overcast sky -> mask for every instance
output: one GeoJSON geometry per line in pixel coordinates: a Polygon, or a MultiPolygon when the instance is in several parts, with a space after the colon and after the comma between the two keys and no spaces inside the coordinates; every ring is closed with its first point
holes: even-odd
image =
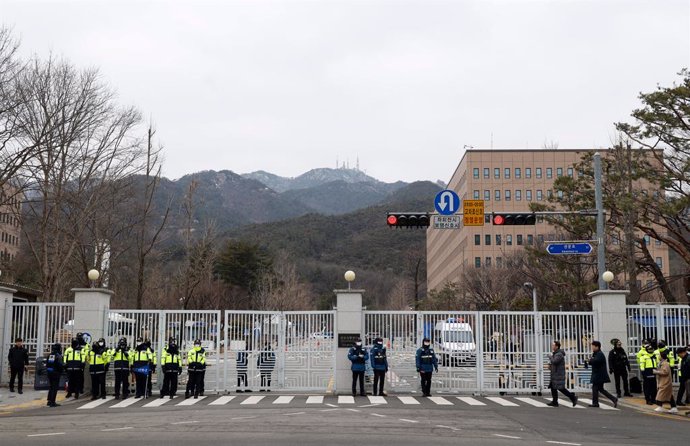
{"type": "Polygon", "coordinates": [[[241,173],[262,169],[290,177],[316,167],[334,167],[337,159],[360,163],[369,174],[386,181],[450,178],[466,145],[482,148],[497,148],[541,147],[545,140],[558,141],[560,149],[608,146],[613,135],[613,123],[625,119],[638,103],[637,94],[674,81],[680,68],[690,66],[690,4],[689,0],[495,1],[229,1],[13,1],[0,0],[0,23],[12,26],[21,39],[23,55],[56,53],[80,66],[99,66],[104,78],[118,90],[121,103],[134,105],[153,119],[166,152],[165,175],[175,178],[203,169],[228,169],[241,173]]]}

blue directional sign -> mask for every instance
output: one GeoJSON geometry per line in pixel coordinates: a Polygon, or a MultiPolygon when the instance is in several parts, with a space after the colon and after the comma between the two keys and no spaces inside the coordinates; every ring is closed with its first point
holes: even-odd
{"type": "Polygon", "coordinates": [[[460,210],[460,200],[458,194],[451,190],[443,190],[436,195],[434,202],[435,208],[437,212],[441,215],[452,215],[456,213],[460,210]]]}
{"type": "Polygon", "coordinates": [[[591,253],[593,249],[591,243],[552,243],[547,246],[547,253],[554,255],[586,255],[591,253]]]}

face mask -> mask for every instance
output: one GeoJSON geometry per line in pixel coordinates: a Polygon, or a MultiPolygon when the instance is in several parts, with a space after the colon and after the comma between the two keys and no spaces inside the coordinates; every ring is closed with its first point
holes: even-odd
{"type": "Polygon", "coordinates": [[[355,345],[358,347],[362,346],[362,343],[361,342],[357,342],[355,345]]]}
{"type": "Polygon", "coordinates": [[[102,347],[106,344],[103,342],[99,342],[98,345],[102,347]]]}
{"type": "Polygon", "coordinates": [[[430,343],[426,342],[422,344],[427,347],[430,346],[430,343]]]}
{"type": "Polygon", "coordinates": [[[383,345],[383,342],[377,342],[378,345],[381,346],[383,345]]]}

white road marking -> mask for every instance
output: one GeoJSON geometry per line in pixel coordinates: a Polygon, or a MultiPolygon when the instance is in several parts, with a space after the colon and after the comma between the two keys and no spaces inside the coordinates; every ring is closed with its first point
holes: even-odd
{"type": "Polygon", "coordinates": [[[199,421],[183,421],[179,422],[171,423],[171,425],[177,425],[188,424],[192,424],[199,423],[199,421]]]}
{"type": "Polygon", "coordinates": [[[253,405],[258,404],[263,398],[264,400],[264,396],[252,396],[247,398],[240,404],[243,405],[253,405]]]}
{"type": "Polygon", "coordinates": [[[133,427],[120,427],[122,428],[117,428],[103,429],[100,431],[104,432],[117,431],[122,430],[126,430],[133,429],[133,427]]]}
{"type": "Polygon", "coordinates": [[[453,405],[453,403],[442,397],[429,397],[428,399],[438,405],[453,405]]]}
{"type": "Polygon", "coordinates": [[[369,396],[368,398],[370,403],[373,404],[387,404],[387,402],[385,398],[381,396],[369,396]]]}
{"type": "Polygon", "coordinates": [[[309,396],[307,399],[306,404],[322,404],[323,402],[324,397],[322,396],[309,396]]]}
{"type": "Polygon", "coordinates": [[[441,428],[449,429],[453,429],[452,427],[443,425],[436,425],[436,427],[441,428]]]}
{"type": "Polygon", "coordinates": [[[57,432],[56,433],[52,433],[36,434],[32,434],[26,436],[28,437],[37,437],[48,436],[61,435],[65,435],[65,432],[57,432]]]}
{"type": "Polygon", "coordinates": [[[338,406],[333,404],[327,403],[326,406],[333,407],[338,407],[338,406]]]}
{"type": "Polygon", "coordinates": [[[382,418],[388,417],[385,415],[379,414],[373,413],[370,415],[382,418]]]}
{"type": "Polygon", "coordinates": [[[301,415],[307,413],[305,412],[297,412],[295,413],[289,413],[283,414],[287,416],[296,415],[301,415]]]}
{"type": "Polygon", "coordinates": [[[171,401],[173,401],[168,398],[160,398],[152,401],[148,403],[141,407],[149,408],[152,408],[161,406],[171,401]]]}
{"type": "Polygon", "coordinates": [[[341,410],[338,408],[333,408],[331,409],[324,409],[320,411],[327,412],[341,410]]]}
{"type": "MultiPolygon", "coordinates": [[[[562,406],[573,409],[584,409],[584,407],[583,406],[577,405],[573,406],[571,401],[569,400],[564,400],[566,401],[559,400],[559,407],[562,406]]],[[[553,399],[546,397],[543,399],[550,401],[553,399]]]]}
{"type": "Polygon", "coordinates": [[[418,423],[419,421],[407,419],[398,419],[401,421],[411,423],[418,423]]]}
{"type": "Polygon", "coordinates": [[[197,398],[193,398],[185,399],[181,402],[176,405],[178,406],[190,406],[195,404],[201,401],[207,397],[205,396],[200,396],[197,398]]]}
{"type": "MultiPolygon", "coordinates": [[[[604,410],[613,410],[618,411],[619,409],[609,406],[605,404],[600,403],[598,407],[604,410]]],[[[592,404],[592,399],[580,398],[580,402],[581,401],[587,404],[592,404]]]]}
{"type": "Polygon", "coordinates": [[[347,411],[357,412],[361,412],[361,411],[357,409],[353,409],[351,408],[346,410],[349,410],[347,411]]]}
{"type": "Polygon", "coordinates": [[[238,420],[249,419],[256,418],[256,416],[247,416],[243,417],[236,417],[230,419],[232,420],[238,420]]]}
{"type": "Polygon", "coordinates": [[[521,439],[521,437],[507,435],[499,434],[493,434],[494,436],[503,438],[514,439],[521,439]]]}
{"type": "Polygon", "coordinates": [[[134,404],[139,401],[139,400],[132,398],[128,398],[112,406],[110,406],[110,409],[120,408],[124,408],[129,407],[129,406],[134,404]]]}
{"type": "Polygon", "coordinates": [[[76,409],[81,410],[87,409],[86,410],[95,408],[110,401],[114,399],[114,398],[115,397],[111,396],[110,397],[106,397],[106,399],[98,399],[90,402],[76,409]]]}
{"type": "Polygon", "coordinates": [[[565,445],[574,446],[581,446],[581,444],[577,443],[562,442],[556,441],[546,441],[546,443],[555,444],[565,445]]]}
{"type": "Polygon", "coordinates": [[[275,404],[289,404],[294,398],[294,396],[280,396],[272,403],[275,404]]]}
{"type": "Polygon", "coordinates": [[[486,404],[474,398],[470,397],[457,397],[458,399],[459,400],[471,406],[485,406],[486,404]]]}
{"type": "Polygon", "coordinates": [[[493,402],[505,407],[519,407],[519,405],[513,402],[503,398],[499,397],[487,397],[486,399],[493,402]]]}
{"type": "Polygon", "coordinates": [[[419,405],[420,403],[413,397],[403,396],[399,396],[398,398],[403,404],[408,405],[419,405]]]}
{"type": "Polygon", "coordinates": [[[210,403],[209,405],[225,405],[237,397],[233,396],[221,396],[223,397],[218,398],[210,403]]]}
{"type": "Polygon", "coordinates": [[[338,397],[338,404],[354,404],[354,397],[352,396],[348,396],[342,395],[338,397]]]}
{"type": "Polygon", "coordinates": [[[514,399],[539,408],[548,408],[549,406],[540,401],[525,397],[517,397],[514,399]]]}

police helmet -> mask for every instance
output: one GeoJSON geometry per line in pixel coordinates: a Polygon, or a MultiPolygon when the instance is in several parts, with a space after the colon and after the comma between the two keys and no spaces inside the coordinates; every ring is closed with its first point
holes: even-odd
{"type": "Polygon", "coordinates": [[[77,338],[73,338],[71,341],[71,346],[73,349],[78,348],[79,344],[79,342],[77,338]]]}
{"type": "Polygon", "coordinates": [[[658,342],[658,348],[665,348],[666,346],[666,342],[665,340],[661,340],[659,341],[658,342]]]}
{"type": "Polygon", "coordinates": [[[201,340],[199,339],[195,339],[194,344],[196,347],[197,345],[200,346],[201,344],[201,340]]]}
{"type": "Polygon", "coordinates": [[[647,352],[652,353],[654,351],[654,347],[652,345],[648,345],[645,347],[647,352]]]}
{"type": "Polygon", "coordinates": [[[424,337],[426,338],[423,338],[423,343],[428,343],[426,342],[430,343],[430,339],[428,337],[424,337]]]}
{"type": "Polygon", "coordinates": [[[52,347],[52,353],[54,354],[58,354],[62,352],[62,347],[60,343],[54,343],[52,347]]]}
{"type": "Polygon", "coordinates": [[[83,334],[82,332],[78,332],[77,334],[76,332],[76,338],[83,338],[83,334]]]}

